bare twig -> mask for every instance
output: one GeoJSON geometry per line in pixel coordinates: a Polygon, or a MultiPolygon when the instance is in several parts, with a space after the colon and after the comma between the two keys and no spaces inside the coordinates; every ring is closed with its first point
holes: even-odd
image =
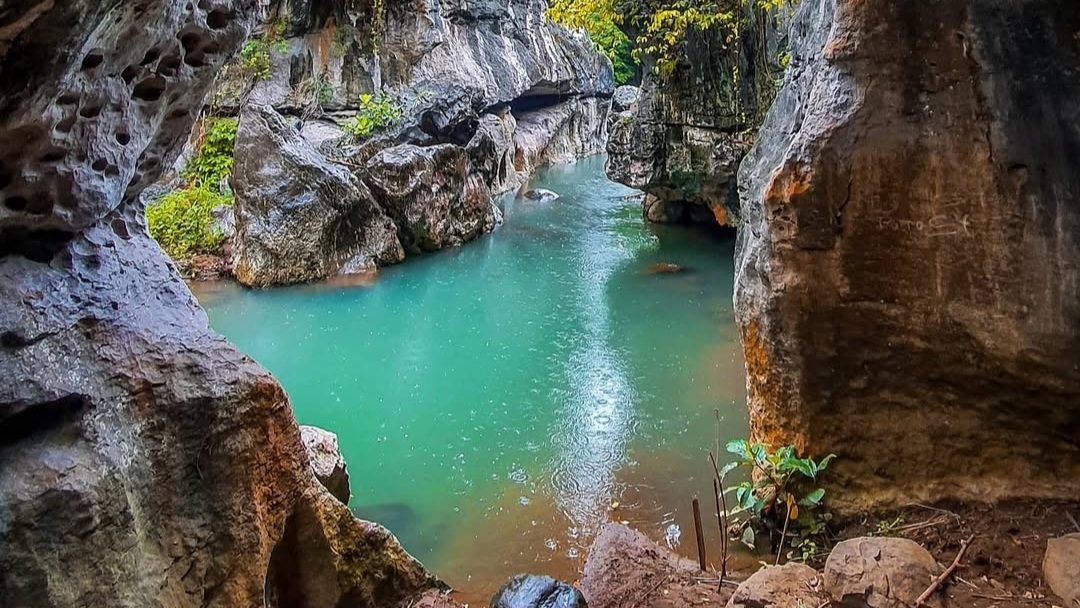
{"type": "Polygon", "coordinates": [[[1076,529],[1080,533],[1080,525],[1070,512],[1066,509],[1065,513],[1067,517],[1076,529]]]}
{"type": "Polygon", "coordinates": [[[972,535],[961,543],[961,547],[951,564],[944,572],[935,579],[932,583],[917,599],[914,605],[918,606],[923,605],[958,568],[962,559],[975,537],[976,536],[972,535]]]}
{"type": "Polygon", "coordinates": [[[779,565],[787,533],[792,511],[794,505],[790,500],[790,496],[786,496],[785,501],[788,506],[785,516],[785,520],[783,529],[776,558],[774,565],[779,565]]]}
{"type": "Polygon", "coordinates": [[[710,459],[714,473],[714,489],[718,502],[718,523],[721,541],[721,560],[720,583],[721,588],[727,576],[727,563],[729,555],[728,522],[728,509],[723,485],[725,477],[721,474],[714,454],[710,452],[710,459]]]}
{"type": "Polygon", "coordinates": [[[959,514],[948,510],[936,507],[929,506],[921,503],[909,503],[908,506],[913,506],[938,512],[946,514],[951,516],[958,521],[962,519],[959,514]]]}
{"type": "Polygon", "coordinates": [[[669,581],[670,577],[669,575],[665,575],[652,587],[643,595],[642,595],[638,601],[635,605],[635,607],[643,604],[647,602],[648,598],[654,593],[662,586],[669,581]]]}

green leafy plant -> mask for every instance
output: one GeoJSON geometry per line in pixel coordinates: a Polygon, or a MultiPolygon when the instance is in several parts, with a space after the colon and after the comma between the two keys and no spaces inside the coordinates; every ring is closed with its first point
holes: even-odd
{"type": "Polygon", "coordinates": [[[621,17],[609,3],[578,0],[558,0],[552,4],[547,13],[549,19],[564,26],[584,30],[598,50],[609,58],[613,64],[615,81],[617,85],[627,84],[635,77],[637,61],[633,54],[633,42],[619,26],[621,17]]]}
{"type": "Polygon", "coordinates": [[[817,541],[824,532],[829,517],[820,507],[826,491],[817,485],[817,477],[835,457],[832,453],[818,461],[797,456],[794,446],[786,446],[775,449],[764,443],[753,443],[740,439],[727,443],[727,451],[739,458],[722,468],[719,475],[721,479],[740,466],[752,470],[751,479],[728,489],[736,499],[735,514],[743,517],[740,523],[742,541],[752,547],[756,545],[759,535],[768,534],[779,561],[785,542],[789,542],[793,550],[789,557],[805,560],[812,558],[817,553],[817,541]]]}
{"type": "Polygon", "coordinates": [[[257,80],[264,80],[270,77],[272,65],[269,43],[262,37],[256,36],[248,40],[242,48],[240,54],[240,66],[243,71],[257,80]]]}
{"type": "Polygon", "coordinates": [[[231,173],[234,159],[234,148],[238,125],[237,118],[211,118],[205,124],[205,130],[197,152],[187,163],[181,173],[181,177],[190,184],[211,186],[215,188],[231,173]]]}
{"type": "Polygon", "coordinates": [[[216,253],[225,238],[215,227],[213,209],[232,203],[231,195],[221,193],[208,186],[181,188],[169,193],[147,207],[146,214],[150,233],[172,259],[182,260],[198,254],[216,253]]]}
{"type": "Polygon", "coordinates": [[[904,525],[905,519],[903,515],[899,515],[891,520],[880,520],[877,524],[874,535],[879,536],[895,536],[899,533],[899,529],[904,525]]]}
{"type": "Polygon", "coordinates": [[[344,128],[356,138],[365,138],[374,132],[388,127],[401,117],[401,109],[398,103],[385,93],[373,94],[363,94],[360,98],[360,107],[358,113],[351,118],[344,124],[344,128]]]}
{"type": "Polygon", "coordinates": [[[174,260],[183,260],[195,255],[215,253],[220,247],[225,237],[215,227],[213,210],[218,207],[231,205],[233,197],[225,181],[232,170],[238,121],[232,118],[211,118],[204,123],[204,131],[196,153],[180,172],[186,186],[168,193],[147,207],[147,218],[150,234],[174,260]]]}

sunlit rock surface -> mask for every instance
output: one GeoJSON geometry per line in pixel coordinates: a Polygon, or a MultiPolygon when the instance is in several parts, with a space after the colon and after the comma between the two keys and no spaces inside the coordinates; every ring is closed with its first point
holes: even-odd
{"type": "Polygon", "coordinates": [[[23,607],[386,606],[436,584],[385,529],[357,520],[315,480],[285,393],[269,374],[209,329],[206,317],[171,264],[147,234],[139,194],[179,152],[220,63],[239,46],[254,16],[253,2],[142,0],[104,3],[74,0],[65,3],[16,1],[5,3],[0,52],[0,451],[0,596],[6,605],[23,607]]]}
{"type": "Polygon", "coordinates": [[[1080,172],[1074,166],[1080,146],[1080,45],[1080,5],[1069,0],[1027,2],[940,0],[916,3],[838,0],[806,0],[794,24],[791,67],[784,86],[741,173],[744,225],[738,235],[736,305],[746,358],[753,435],[776,444],[793,443],[810,455],[839,454],[828,481],[834,504],[897,503],[948,497],[987,499],[1013,495],[1075,497],[1080,489],[1080,172]]]}

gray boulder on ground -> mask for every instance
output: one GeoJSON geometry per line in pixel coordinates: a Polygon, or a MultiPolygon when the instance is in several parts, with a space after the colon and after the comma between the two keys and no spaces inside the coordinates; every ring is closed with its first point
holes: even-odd
{"type": "Polygon", "coordinates": [[[581,592],[574,587],[546,576],[519,574],[500,589],[490,602],[490,608],[587,608],[587,604],[581,592]]]}
{"type": "Polygon", "coordinates": [[[303,442],[316,478],[332,495],[343,503],[348,504],[351,494],[349,477],[345,460],[340,451],[337,435],[333,433],[317,427],[309,426],[300,426],[301,438],[303,442]]]}
{"type": "Polygon", "coordinates": [[[376,203],[365,185],[346,167],[331,162],[319,153],[277,112],[266,106],[249,106],[241,116],[236,139],[234,167],[231,182],[235,197],[235,218],[234,275],[245,285],[263,286],[311,281],[400,261],[405,257],[392,222],[376,203]]]}
{"type": "Polygon", "coordinates": [[[850,539],[837,544],[827,558],[823,575],[825,588],[834,600],[849,608],[905,608],[913,605],[921,593],[926,590],[942,569],[930,553],[914,541],[900,538],[871,537],[850,539]]]}
{"type": "Polygon", "coordinates": [[[1071,606],[1080,604],[1080,533],[1076,533],[1049,540],[1043,563],[1043,571],[1046,582],[1054,593],[1066,601],[1071,606]]]}
{"type": "Polygon", "coordinates": [[[814,569],[804,564],[792,562],[781,566],[766,567],[760,570],[741,583],[727,603],[727,608],[791,608],[801,605],[810,608],[815,608],[821,604],[824,596],[820,590],[821,578],[814,569]]]}

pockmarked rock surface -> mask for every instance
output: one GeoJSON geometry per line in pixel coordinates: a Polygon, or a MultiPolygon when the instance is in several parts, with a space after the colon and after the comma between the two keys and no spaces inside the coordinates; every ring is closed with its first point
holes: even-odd
{"type": "Polygon", "coordinates": [[[792,9],[786,2],[769,11],[756,6],[742,13],[739,37],[731,30],[720,26],[704,33],[691,30],[687,32],[686,57],[692,60],[680,62],[671,74],[662,76],[651,70],[651,60],[647,60],[644,80],[638,92],[620,88],[614,100],[607,150],[606,171],[609,179],[646,192],[642,213],[647,221],[663,223],[702,223],[735,226],[739,215],[736,182],[738,165],[752,144],[752,131],[762,122],[776,88],[776,80],[783,73],[787,25],[792,9]]]}
{"type": "Polygon", "coordinates": [[[900,538],[874,537],[849,539],[836,545],[827,558],[823,575],[824,588],[835,601],[851,608],[905,608],[915,605],[915,601],[942,570],[930,553],[914,541],[900,538]]]}
{"type": "Polygon", "coordinates": [[[736,308],[745,353],[752,435],[775,445],[794,444],[808,455],[839,454],[827,481],[834,509],[948,498],[991,500],[1010,496],[1075,497],[1080,491],[1080,365],[1080,175],[1071,159],[1080,148],[1080,51],[1073,34],[1080,29],[1080,4],[1066,0],[1014,3],[994,0],[899,3],[885,1],[807,0],[800,6],[792,30],[791,64],[783,87],[740,174],[744,227],[739,231],[736,267],[736,308]]]}
{"type": "Polygon", "coordinates": [[[495,594],[490,603],[490,608],[589,608],[580,590],[572,586],[547,576],[521,574],[514,577],[495,594]]]}
{"type": "Polygon", "coordinates": [[[818,608],[825,596],[820,590],[821,578],[814,569],[804,564],[792,562],[781,566],[765,567],[756,572],[740,584],[728,602],[726,608],[789,608],[802,605],[811,608],[818,608]]]}
{"type": "Polygon", "coordinates": [[[1043,571],[1046,583],[1054,593],[1068,603],[1080,603],[1080,533],[1073,533],[1061,537],[1049,539],[1043,563],[1043,571]]]}
{"type": "Polygon", "coordinates": [[[351,494],[350,482],[346,462],[340,451],[337,435],[333,433],[317,427],[309,426],[300,426],[301,437],[311,464],[312,469],[318,481],[336,498],[344,504],[348,504],[351,494]]]}
{"type": "Polygon", "coordinates": [[[357,520],[315,480],[287,396],[272,376],[210,329],[207,318],[167,258],[148,235],[139,194],[179,152],[220,64],[239,47],[254,17],[255,3],[244,0],[94,2],[74,0],[63,3],[19,1],[5,3],[0,51],[0,350],[0,598],[22,608],[268,606],[388,606],[438,585],[386,530],[357,520]]]}
{"type": "Polygon", "coordinates": [[[264,71],[254,74],[237,59],[216,86],[214,97],[216,111],[252,116],[253,108],[271,108],[297,124],[299,136],[279,137],[275,145],[236,145],[236,167],[248,169],[244,182],[257,188],[236,188],[237,213],[254,219],[247,224],[237,222],[235,276],[244,284],[260,286],[310,281],[402,260],[386,237],[385,222],[375,220],[378,208],[393,221],[403,254],[411,255],[457,245],[491,231],[501,219],[490,203],[494,196],[520,186],[539,165],[564,162],[603,152],[607,136],[607,117],[614,86],[611,63],[581,32],[573,32],[546,20],[542,0],[514,0],[504,3],[362,3],[333,0],[321,3],[285,2],[276,5],[260,29],[261,43],[266,47],[264,71]],[[435,183],[415,180],[411,196],[384,198],[387,172],[418,169],[435,183]],[[349,171],[373,190],[373,201],[363,202],[355,196],[336,198],[326,184],[352,181],[341,174],[349,171]],[[310,140],[302,164],[310,168],[289,179],[272,168],[294,164],[299,138],[310,140]],[[350,121],[369,118],[374,104],[392,121],[347,133],[350,121]],[[419,155],[433,155],[452,163],[448,169],[425,170],[417,165],[419,155]],[[466,196],[448,193],[444,182],[451,174],[466,181],[466,196]],[[426,187],[440,192],[425,210],[418,195],[426,187]],[[294,238],[297,232],[311,229],[317,236],[310,244],[294,238]],[[273,193],[273,183],[289,184],[273,193]]]}

